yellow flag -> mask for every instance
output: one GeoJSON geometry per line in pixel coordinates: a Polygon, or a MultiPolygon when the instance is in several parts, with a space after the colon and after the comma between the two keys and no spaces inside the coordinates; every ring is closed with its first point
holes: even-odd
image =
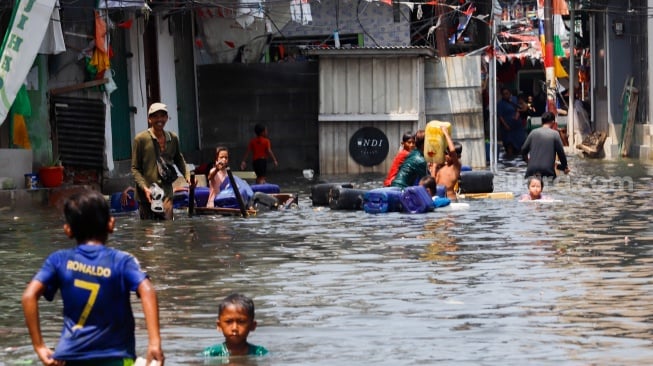
{"type": "Polygon", "coordinates": [[[554,57],[554,67],[555,77],[558,78],[568,78],[568,74],[562,65],[559,57],[554,57]]]}

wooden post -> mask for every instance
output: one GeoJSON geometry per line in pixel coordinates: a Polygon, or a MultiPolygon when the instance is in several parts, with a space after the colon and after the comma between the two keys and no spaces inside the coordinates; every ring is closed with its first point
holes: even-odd
{"type": "Polygon", "coordinates": [[[554,45],[553,40],[554,34],[553,30],[552,9],[552,0],[544,0],[544,23],[545,39],[544,60],[547,94],[547,110],[557,116],[556,99],[557,84],[555,76],[554,61],[554,45]]]}
{"type": "Polygon", "coordinates": [[[189,195],[189,196],[188,217],[192,217],[194,213],[195,199],[195,189],[197,184],[194,171],[193,170],[190,174],[189,195]]]}
{"type": "Polygon", "coordinates": [[[576,97],[576,89],[575,85],[576,81],[575,54],[575,12],[574,1],[570,0],[569,4],[571,24],[570,30],[569,45],[570,52],[569,59],[569,83],[568,112],[568,118],[567,127],[569,142],[569,146],[573,147],[577,145],[576,136],[577,133],[575,124],[576,120],[574,105],[576,97]]]}
{"type": "Polygon", "coordinates": [[[248,213],[245,204],[241,195],[233,174],[229,167],[227,167],[226,170],[231,183],[232,187],[234,190],[235,197],[238,202],[242,217],[248,217],[248,213]]]}
{"type": "Polygon", "coordinates": [[[625,89],[624,112],[622,130],[622,135],[620,147],[620,153],[623,158],[629,156],[636,115],[638,100],[638,96],[639,92],[637,88],[633,87],[633,76],[629,80],[628,85],[625,89]]]}
{"type": "Polygon", "coordinates": [[[435,11],[437,22],[440,22],[440,26],[436,29],[435,33],[436,41],[437,52],[439,57],[445,57],[449,55],[448,52],[447,34],[446,34],[448,27],[448,21],[446,18],[445,13],[443,9],[444,4],[441,5],[438,1],[438,3],[435,7],[435,11]]]}

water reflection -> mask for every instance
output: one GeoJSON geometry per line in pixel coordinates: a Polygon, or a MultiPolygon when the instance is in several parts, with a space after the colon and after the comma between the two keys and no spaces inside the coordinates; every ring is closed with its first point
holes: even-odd
{"type": "MultiPolygon", "coordinates": [[[[439,209],[427,215],[368,215],[361,211],[335,211],[310,205],[310,184],[302,177],[284,177],[281,187],[300,192],[300,207],[296,210],[262,214],[251,218],[177,216],[176,222],[141,222],[134,216],[119,216],[111,245],[135,254],[152,277],[159,291],[164,342],[168,365],[204,365],[198,354],[204,347],[222,341],[215,325],[218,301],[234,290],[254,297],[259,325],[250,340],[273,351],[271,357],[246,361],[262,365],[380,364],[384,365],[461,364],[557,364],[574,365],[601,364],[642,365],[653,357],[651,329],[653,296],[650,216],[653,206],[650,195],[652,167],[632,161],[604,162],[571,158],[572,175],[545,187],[545,193],[563,202],[521,203],[516,200],[472,200],[467,210],[439,209]]],[[[60,215],[48,210],[32,213],[3,211],[0,220],[0,269],[2,276],[0,306],[0,365],[36,363],[19,307],[21,291],[49,252],[73,244],[62,235],[60,215]]],[[[526,192],[522,165],[504,167],[495,177],[495,191],[526,192]]],[[[49,345],[54,345],[59,333],[61,304],[58,299],[53,303],[41,302],[44,334],[49,345]]],[[[364,189],[380,186],[383,176],[369,175],[353,177],[321,177],[331,181],[352,181],[364,189]]],[[[134,298],[138,329],[137,348],[144,351],[146,339],[140,305],[134,298]]]]}

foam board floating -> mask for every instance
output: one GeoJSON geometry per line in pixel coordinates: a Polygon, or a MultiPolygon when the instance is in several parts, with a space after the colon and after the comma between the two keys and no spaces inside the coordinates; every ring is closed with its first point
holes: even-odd
{"type": "Polygon", "coordinates": [[[513,192],[492,192],[488,193],[475,193],[459,194],[457,198],[464,199],[514,199],[514,195],[513,192]]]}

